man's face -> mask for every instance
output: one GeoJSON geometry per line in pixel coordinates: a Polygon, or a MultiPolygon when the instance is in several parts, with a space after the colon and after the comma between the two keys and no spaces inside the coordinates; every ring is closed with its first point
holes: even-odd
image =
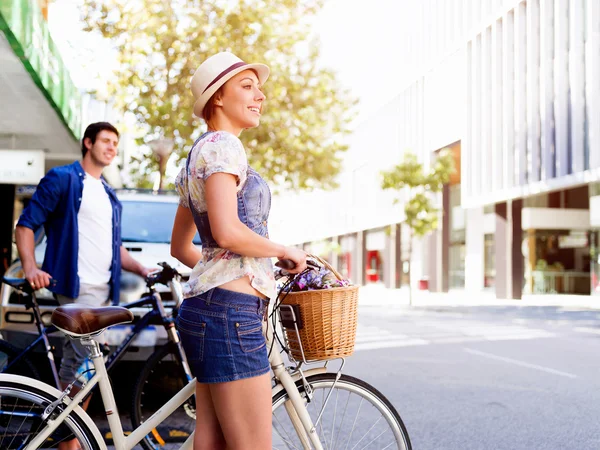
{"type": "Polygon", "coordinates": [[[94,163],[103,167],[109,166],[118,153],[118,146],[119,138],[114,132],[107,130],[103,130],[97,134],[95,143],[91,144],[91,140],[86,140],[86,145],[89,155],[94,163]]]}

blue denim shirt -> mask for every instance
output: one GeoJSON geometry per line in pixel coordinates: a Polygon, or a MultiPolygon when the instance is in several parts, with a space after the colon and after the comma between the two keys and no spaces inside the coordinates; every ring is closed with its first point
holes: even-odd
{"type": "MultiPolygon", "coordinates": [[[[47,245],[42,268],[52,276],[57,282],[51,289],[54,293],[73,298],[79,297],[80,282],[78,274],[78,251],[79,245],[78,214],[82,199],[85,171],[77,160],[72,164],[51,169],[40,182],[29,204],[20,217],[17,226],[23,226],[31,229],[35,232],[40,226],[44,226],[47,239],[47,245]]],[[[119,298],[121,267],[120,249],[121,245],[121,232],[120,228],[122,207],[114,192],[106,182],[102,180],[112,206],[112,244],[113,256],[111,265],[110,296],[114,304],[118,304],[119,298]]]]}

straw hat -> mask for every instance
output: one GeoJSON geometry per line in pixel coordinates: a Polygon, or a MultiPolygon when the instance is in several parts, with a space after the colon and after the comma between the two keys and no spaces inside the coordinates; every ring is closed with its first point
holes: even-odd
{"type": "Polygon", "coordinates": [[[222,52],[212,56],[207,59],[198,67],[191,80],[191,88],[195,101],[193,111],[195,116],[202,118],[202,113],[206,104],[216,91],[231,78],[237,74],[245,70],[251,69],[256,71],[260,84],[264,84],[268,77],[270,72],[268,66],[259,63],[249,64],[245,62],[230,52],[222,52]]]}

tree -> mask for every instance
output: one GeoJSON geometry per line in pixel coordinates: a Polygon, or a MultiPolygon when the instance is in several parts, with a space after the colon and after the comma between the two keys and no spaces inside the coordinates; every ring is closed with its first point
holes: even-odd
{"type": "Polygon", "coordinates": [[[401,195],[394,200],[395,204],[403,202],[405,215],[405,222],[409,230],[409,260],[408,264],[409,290],[409,302],[412,306],[412,285],[411,281],[412,243],[414,237],[420,238],[437,229],[439,209],[434,206],[432,199],[432,194],[440,192],[449,181],[451,176],[455,169],[453,155],[451,149],[443,149],[438,154],[427,172],[414,153],[406,153],[402,162],[395,166],[391,170],[382,172],[382,189],[392,189],[398,191],[405,191],[405,195],[401,195]]]}
{"type": "MultiPolygon", "coordinates": [[[[173,139],[177,163],[185,158],[193,141],[203,130],[200,121],[192,117],[193,99],[189,87],[191,77],[200,63],[209,56],[220,51],[231,51],[247,62],[264,62],[271,67],[271,75],[264,88],[267,99],[260,127],[246,131],[241,135],[254,168],[277,185],[286,188],[331,188],[336,186],[335,176],[341,169],[341,154],[348,147],[341,142],[354,116],[355,101],[347,90],[341,88],[331,70],[320,68],[317,63],[319,52],[317,42],[307,40],[310,30],[310,20],[322,6],[321,0],[85,0],[82,15],[87,31],[100,33],[112,42],[118,54],[119,65],[111,85],[111,94],[122,110],[132,112],[143,135],[137,143],[142,144],[161,137],[173,139]]],[[[139,185],[149,184],[149,176],[159,168],[149,150],[134,161],[133,175],[139,185]]]]}

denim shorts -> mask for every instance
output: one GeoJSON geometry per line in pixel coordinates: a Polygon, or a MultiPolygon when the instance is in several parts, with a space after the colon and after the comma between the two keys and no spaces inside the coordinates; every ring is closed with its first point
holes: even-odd
{"type": "Polygon", "coordinates": [[[218,288],[214,288],[197,296],[185,299],[180,308],[176,324],[192,373],[200,383],[220,383],[258,376],[270,372],[266,343],[263,333],[263,321],[268,302],[259,297],[218,288]]]}

